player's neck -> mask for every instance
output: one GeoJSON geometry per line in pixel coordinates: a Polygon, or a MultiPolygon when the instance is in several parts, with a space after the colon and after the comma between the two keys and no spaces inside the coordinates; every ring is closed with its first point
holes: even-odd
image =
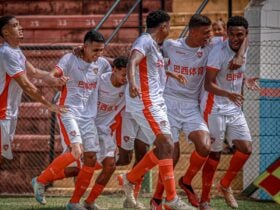
{"type": "Polygon", "coordinates": [[[161,43],[165,40],[161,38],[161,34],[158,34],[160,33],[156,30],[151,29],[147,29],[146,33],[147,31],[148,35],[149,33],[150,35],[156,43],[161,43]]]}
{"type": "Polygon", "coordinates": [[[192,48],[196,48],[200,47],[200,45],[196,43],[195,38],[194,40],[191,36],[187,36],[185,40],[186,45],[192,48]]]}
{"type": "Polygon", "coordinates": [[[10,37],[6,37],[5,40],[9,45],[10,47],[14,48],[18,48],[20,45],[20,40],[11,38],[10,37]]]}
{"type": "Polygon", "coordinates": [[[110,76],[111,83],[113,86],[117,88],[121,86],[121,84],[119,84],[116,80],[116,78],[112,72],[111,78],[110,76]]]}

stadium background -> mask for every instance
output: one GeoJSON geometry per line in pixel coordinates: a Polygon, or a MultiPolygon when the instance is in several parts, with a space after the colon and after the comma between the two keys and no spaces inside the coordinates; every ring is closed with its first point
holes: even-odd
{"type": "MultiPolygon", "coordinates": [[[[260,93],[248,91],[244,88],[245,102],[243,108],[250,127],[251,133],[254,140],[254,150],[252,156],[244,168],[233,182],[232,188],[236,194],[245,188],[271,163],[279,157],[280,152],[280,75],[279,70],[280,40],[280,4],[279,0],[253,1],[249,4],[249,0],[232,0],[232,9],[228,5],[229,0],[210,0],[202,12],[213,20],[220,18],[226,21],[231,10],[233,15],[245,15],[248,19],[251,26],[250,31],[250,46],[247,69],[250,76],[259,76],[261,89],[260,93]],[[255,18],[261,6],[260,13],[267,12],[259,21],[255,18]]],[[[71,51],[73,47],[80,45],[87,30],[96,26],[115,1],[111,0],[55,0],[25,1],[12,0],[0,2],[0,15],[12,14],[17,16],[24,29],[25,38],[22,44],[22,48],[28,60],[35,66],[48,71],[52,69],[63,54],[71,51]]],[[[39,174],[53,159],[57,155],[61,154],[60,138],[54,115],[41,105],[32,101],[28,96],[24,95],[22,100],[16,134],[13,145],[14,161],[6,161],[0,167],[0,195],[28,195],[32,193],[32,189],[30,185],[31,178],[39,174]]],[[[190,1],[186,0],[142,0],[142,15],[139,4],[120,30],[106,47],[105,56],[114,57],[121,55],[127,55],[131,44],[144,28],[145,17],[148,12],[162,7],[169,12],[172,17],[170,39],[179,37],[190,17],[199,7],[203,1],[199,0],[190,1]]],[[[131,0],[121,0],[119,4],[99,30],[107,39],[136,1],[131,0]]],[[[48,194],[55,195],[68,195],[73,191],[74,180],[71,178],[54,182],[48,189],[48,194]]],[[[174,175],[178,178],[185,172],[193,146],[185,142],[183,134],[181,140],[181,158],[174,175]]],[[[119,191],[115,176],[128,170],[132,165],[125,167],[119,167],[106,188],[105,192],[114,192],[119,191]]],[[[57,90],[53,87],[49,87],[39,80],[32,80],[47,98],[52,100],[57,90]]],[[[143,192],[149,192],[153,189],[157,175],[157,169],[154,169],[146,178],[143,188],[143,192]]],[[[224,154],[216,174],[217,181],[228,167],[231,155],[224,154]]],[[[201,172],[193,179],[193,185],[199,193],[201,187],[201,172]]],[[[271,199],[263,192],[257,192],[254,196],[263,199],[271,199]]],[[[216,194],[214,187],[212,195],[216,194]]]]}

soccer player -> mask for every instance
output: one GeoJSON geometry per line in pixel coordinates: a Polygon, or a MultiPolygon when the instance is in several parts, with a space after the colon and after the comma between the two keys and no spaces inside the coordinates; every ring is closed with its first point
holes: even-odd
{"type": "MultiPolygon", "coordinates": [[[[211,40],[211,22],[208,17],[196,14],[191,17],[189,24],[189,33],[187,37],[176,40],[166,40],[163,44],[163,53],[169,60],[169,71],[183,74],[186,80],[185,84],[180,83],[176,80],[172,78],[168,78],[164,92],[164,97],[167,107],[168,118],[170,122],[174,145],[174,166],[178,161],[180,156],[179,137],[179,132],[183,131],[188,139],[195,145],[195,151],[191,154],[189,167],[184,176],[179,179],[179,185],[185,192],[190,203],[195,207],[199,207],[199,200],[191,185],[191,181],[201,168],[205,162],[210,151],[210,140],[208,128],[201,114],[199,105],[201,92],[202,91],[208,54],[215,44],[221,41],[217,39],[211,40]]],[[[155,209],[160,209],[161,205],[164,188],[161,180],[159,179],[156,189],[150,204],[155,209]]],[[[236,68],[237,62],[233,61],[230,68],[236,68]]]]}
{"type": "MultiPolygon", "coordinates": [[[[229,19],[227,23],[227,28],[228,40],[215,46],[208,56],[207,69],[205,80],[205,92],[203,96],[201,105],[205,120],[208,122],[212,142],[211,147],[211,152],[205,164],[203,171],[203,182],[201,202],[209,206],[210,198],[209,194],[214,174],[220,159],[224,138],[226,138],[230,145],[235,145],[236,150],[231,159],[229,168],[224,176],[218,184],[218,188],[223,194],[227,204],[233,208],[237,208],[238,204],[233,195],[230,185],[232,181],[248,159],[252,151],[252,141],[247,123],[241,108],[242,103],[244,99],[241,93],[242,85],[244,79],[247,87],[257,90],[259,88],[256,82],[256,78],[245,79],[245,64],[233,71],[228,68],[228,64],[232,58],[236,55],[248,33],[248,22],[244,17],[236,16],[229,19]]],[[[244,58],[246,62],[246,52],[244,58]]]]}
{"type": "Polygon", "coordinates": [[[69,150],[59,156],[36,178],[32,178],[32,183],[36,200],[42,204],[46,204],[44,193],[44,186],[51,181],[66,167],[73,162],[79,160],[83,155],[83,165],[78,174],[75,185],[75,189],[71,199],[67,206],[67,210],[76,209],[85,209],[79,202],[81,197],[87,188],[93,175],[96,158],[96,154],[100,149],[97,131],[95,124],[95,119],[97,111],[98,92],[97,88],[100,75],[103,73],[101,68],[106,60],[101,57],[104,47],[104,37],[98,32],[92,30],[87,32],[84,38],[83,50],[83,54],[82,58],[77,57],[71,53],[69,53],[63,56],[52,73],[57,76],[65,75],[71,78],[62,89],[59,104],[67,106],[69,110],[66,114],[59,115],[58,118],[60,129],[61,137],[66,145],[68,146],[69,150]]]}
{"type": "Polygon", "coordinates": [[[172,142],[169,122],[167,116],[165,103],[163,98],[162,75],[161,71],[165,71],[164,66],[164,61],[158,43],[162,43],[169,33],[170,27],[169,23],[170,17],[165,11],[157,10],[148,14],[146,21],[147,31],[140,36],[133,44],[128,65],[128,71],[129,91],[126,92],[126,111],[131,114],[149,140],[153,141],[155,148],[148,152],[138,164],[130,171],[122,176],[124,182],[123,187],[127,199],[132,205],[136,205],[136,201],[133,192],[134,184],[150,169],[157,165],[159,166],[159,172],[163,182],[166,195],[165,206],[171,209],[192,209],[179,198],[176,192],[173,168],[173,142],[172,142]]]}
{"type": "Polygon", "coordinates": [[[96,124],[98,132],[99,138],[100,150],[97,155],[98,162],[102,164],[102,170],[100,174],[99,174],[91,191],[84,203],[84,207],[88,209],[101,209],[95,202],[96,198],[100,195],[111,177],[116,168],[115,157],[117,146],[114,137],[118,139],[117,129],[121,126],[121,113],[125,106],[125,100],[124,96],[125,86],[127,82],[126,78],[126,74],[127,58],[121,56],[116,58],[113,62],[113,71],[108,73],[102,74],[99,82],[98,93],[98,110],[96,120],[96,124]]]}
{"type": "Polygon", "coordinates": [[[16,127],[19,106],[21,101],[21,98],[23,90],[27,94],[34,100],[43,103],[51,112],[61,113],[67,110],[63,107],[53,105],[42,96],[39,90],[32,84],[28,78],[28,76],[41,79],[49,84],[49,85],[58,86],[65,84],[67,78],[57,79],[49,75],[49,72],[40,70],[33,67],[33,66],[26,58],[19,47],[21,41],[24,37],[21,25],[15,16],[2,16],[0,19],[0,36],[3,38],[4,42],[0,49],[0,69],[1,67],[0,76],[0,164],[3,157],[9,159],[13,158],[11,146],[16,127]]]}

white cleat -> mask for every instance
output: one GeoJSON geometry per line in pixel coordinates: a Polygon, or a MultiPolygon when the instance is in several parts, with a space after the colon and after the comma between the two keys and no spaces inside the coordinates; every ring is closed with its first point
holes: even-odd
{"type": "Polygon", "coordinates": [[[122,187],[125,193],[125,202],[127,206],[131,206],[135,207],[137,204],[137,203],[134,196],[134,185],[127,180],[126,175],[127,174],[123,174],[121,175],[122,177],[123,183],[122,187]]]}
{"type": "Polygon", "coordinates": [[[37,181],[37,177],[34,177],[31,182],[33,188],[34,194],[36,201],[43,205],[45,205],[47,203],[45,197],[44,192],[45,194],[45,186],[42,184],[38,182],[37,181]]]}
{"type": "Polygon", "coordinates": [[[173,198],[175,199],[171,201],[165,201],[164,205],[165,209],[178,210],[193,210],[197,209],[187,204],[177,196],[178,197],[173,198]]]}

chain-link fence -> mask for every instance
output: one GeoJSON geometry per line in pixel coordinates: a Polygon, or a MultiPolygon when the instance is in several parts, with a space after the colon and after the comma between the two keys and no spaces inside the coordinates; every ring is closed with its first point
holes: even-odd
{"type": "MultiPolygon", "coordinates": [[[[239,192],[252,182],[272,161],[279,157],[280,146],[279,142],[280,136],[280,63],[279,59],[280,51],[280,41],[268,41],[264,42],[256,42],[250,43],[250,48],[248,56],[247,73],[248,76],[259,76],[260,80],[261,92],[254,92],[244,89],[244,94],[246,99],[243,107],[246,118],[250,128],[253,140],[253,154],[244,168],[237,176],[232,185],[234,191],[239,192]]],[[[55,115],[51,113],[44,107],[38,103],[33,102],[28,96],[24,95],[22,99],[16,132],[13,147],[14,159],[10,161],[5,160],[0,167],[0,194],[32,194],[32,189],[30,183],[32,177],[39,175],[57,155],[61,154],[62,150],[58,128],[56,121],[55,115]]],[[[48,71],[52,69],[63,54],[72,51],[72,46],[24,46],[23,50],[28,60],[37,67],[48,71]]],[[[181,135],[181,158],[176,168],[175,175],[176,179],[182,176],[185,172],[188,166],[190,154],[194,149],[193,145],[186,143],[184,135],[181,135]]],[[[53,195],[68,195],[73,192],[74,178],[67,178],[67,179],[56,181],[50,185],[47,192],[53,195]]],[[[131,45],[123,44],[111,44],[106,48],[105,55],[109,57],[115,57],[121,55],[127,55],[131,45]]],[[[133,165],[119,167],[108,184],[105,191],[119,191],[120,188],[116,180],[116,176],[125,171],[130,169],[133,165]]],[[[36,80],[31,80],[49,100],[52,100],[56,92],[55,88],[45,85],[42,81],[36,80]]],[[[229,165],[231,154],[224,154],[221,161],[214,179],[220,179],[229,165]]],[[[146,178],[143,188],[147,192],[154,188],[157,178],[157,169],[154,169],[146,178]]],[[[201,172],[199,172],[193,180],[193,187],[199,192],[201,189],[201,172]]],[[[95,176],[100,172],[95,172],[95,176]]],[[[94,183],[94,177],[91,182],[94,183]]]]}

